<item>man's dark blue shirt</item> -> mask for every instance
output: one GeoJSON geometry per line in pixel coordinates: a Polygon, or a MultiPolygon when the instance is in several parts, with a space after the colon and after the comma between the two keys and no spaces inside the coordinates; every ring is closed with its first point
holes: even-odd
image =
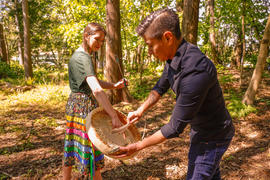
{"type": "Polygon", "coordinates": [[[195,143],[198,142],[203,142],[224,140],[231,139],[234,134],[234,128],[231,117],[227,109],[226,109],[222,91],[217,78],[217,72],[213,63],[200,51],[198,47],[187,42],[183,39],[173,59],[167,61],[163,73],[161,77],[153,89],[161,95],[163,95],[170,87],[176,95],[176,103],[170,120],[168,124],[164,125],[161,129],[162,134],[167,138],[179,137],[180,132],[181,134],[188,123],[191,125],[191,142],[195,143]]]}

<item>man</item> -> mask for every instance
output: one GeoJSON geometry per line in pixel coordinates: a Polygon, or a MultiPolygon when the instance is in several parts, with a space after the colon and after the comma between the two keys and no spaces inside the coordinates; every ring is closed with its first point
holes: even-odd
{"type": "Polygon", "coordinates": [[[234,134],[234,127],[230,116],[225,106],[223,95],[217,77],[216,69],[212,62],[195,46],[185,41],[181,36],[178,15],[172,10],[165,8],[152,13],[143,20],[137,28],[137,33],[144,38],[144,40],[148,46],[149,54],[153,54],[157,58],[162,61],[167,61],[162,75],[150,93],[147,99],[136,111],[129,113],[128,118],[132,124],[139,119],[145,111],[157,103],[161,96],[170,88],[176,93],[176,103],[170,121],[154,134],[136,143],[120,148],[123,153],[121,156],[123,157],[145,148],[162,142],[170,138],[178,137],[189,123],[191,126],[190,140],[191,142],[188,156],[189,160],[188,165],[187,179],[199,180],[202,179],[220,179],[219,163],[222,157],[229,145],[234,134]]]}

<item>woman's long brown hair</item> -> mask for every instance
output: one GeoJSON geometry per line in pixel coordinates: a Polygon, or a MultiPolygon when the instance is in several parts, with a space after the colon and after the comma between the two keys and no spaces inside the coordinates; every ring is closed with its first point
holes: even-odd
{"type": "MultiPolygon", "coordinates": [[[[83,45],[84,51],[89,52],[89,47],[87,43],[86,37],[89,37],[87,36],[92,35],[96,33],[94,32],[101,31],[102,31],[106,37],[106,32],[104,28],[101,24],[94,22],[91,23],[89,23],[85,28],[83,34],[83,45]]],[[[96,63],[97,53],[94,53],[94,58],[93,56],[92,61],[94,66],[95,72],[96,70],[96,63]]]]}

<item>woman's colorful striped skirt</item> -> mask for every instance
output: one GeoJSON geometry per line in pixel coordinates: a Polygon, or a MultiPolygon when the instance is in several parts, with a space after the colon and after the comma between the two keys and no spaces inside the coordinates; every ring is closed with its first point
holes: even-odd
{"type": "Polygon", "coordinates": [[[98,150],[94,147],[89,138],[86,132],[85,120],[89,112],[98,106],[98,104],[96,100],[91,93],[91,95],[87,95],[80,93],[71,93],[68,100],[66,107],[67,128],[65,133],[64,154],[64,166],[71,166],[75,165],[81,174],[87,177],[93,176],[95,171],[100,169],[104,167],[104,155],[98,150]]]}

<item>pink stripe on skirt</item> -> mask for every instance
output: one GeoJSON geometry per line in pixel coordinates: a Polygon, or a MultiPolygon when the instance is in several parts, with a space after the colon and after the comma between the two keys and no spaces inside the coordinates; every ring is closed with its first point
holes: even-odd
{"type": "Polygon", "coordinates": [[[70,133],[78,135],[86,139],[89,139],[88,134],[76,129],[66,129],[66,133],[68,134],[72,134],[70,133]]]}

